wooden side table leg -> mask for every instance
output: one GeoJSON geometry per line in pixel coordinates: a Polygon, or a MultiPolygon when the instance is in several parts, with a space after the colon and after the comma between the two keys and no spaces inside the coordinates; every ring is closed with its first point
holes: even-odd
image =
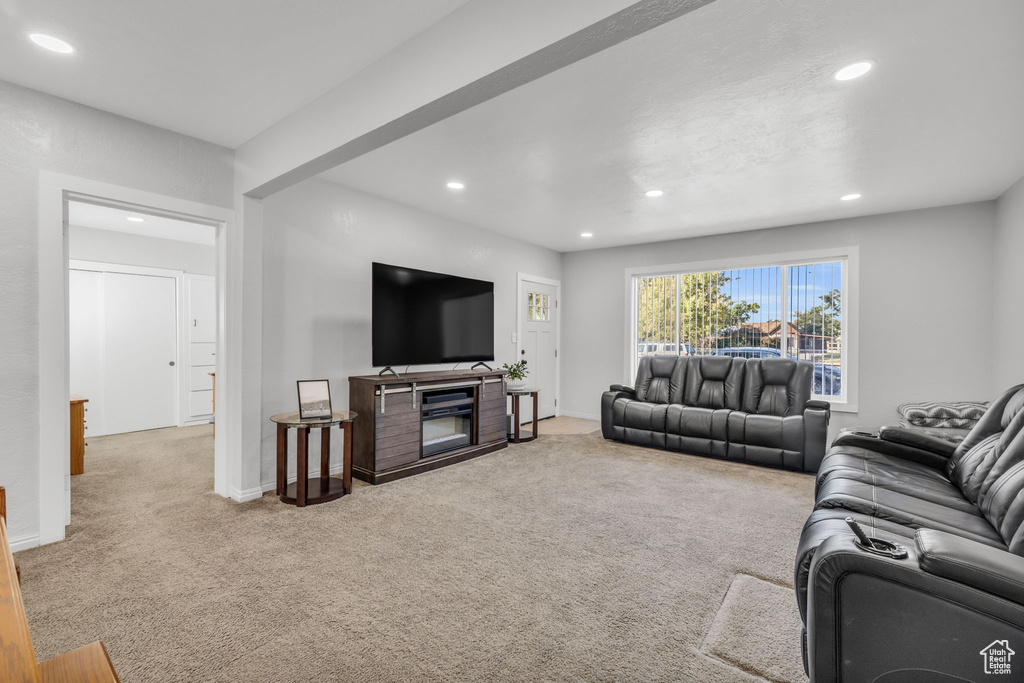
{"type": "Polygon", "coordinates": [[[345,494],[350,494],[352,488],[351,484],[352,480],[352,422],[343,422],[341,426],[344,432],[343,463],[343,470],[342,481],[345,494]]]}
{"type": "Polygon", "coordinates": [[[321,428],[321,478],[325,479],[329,477],[330,444],[331,440],[330,435],[330,427],[321,428]]]}
{"type": "Polygon", "coordinates": [[[297,429],[297,470],[296,493],[296,506],[301,507],[306,506],[307,498],[308,474],[308,446],[309,428],[301,427],[297,429]]]}
{"type": "Polygon", "coordinates": [[[532,392],[533,404],[532,438],[536,439],[538,435],[538,421],[539,399],[539,391],[532,392]]]}
{"type": "Polygon", "coordinates": [[[284,425],[278,423],[277,428],[277,487],[276,491],[277,495],[284,495],[287,483],[286,479],[287,465],[287,449],[288,443],[287,432],[288,428],[284,425]]]}
{"type": "Polygon", "coordinates": [[[513,436],[513,442],[517,444],[520,443],[520,394],[513,394],[513,415],[514,419],[513,436]]]}

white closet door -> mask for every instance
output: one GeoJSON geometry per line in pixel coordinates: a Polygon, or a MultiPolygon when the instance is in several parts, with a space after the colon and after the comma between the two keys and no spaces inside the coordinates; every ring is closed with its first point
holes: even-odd
{"type": "Polygon", "coordinates": [[[105,435],[103,403],[103,353],[104,341],[103,318],[103,273],[93,271],[71,270],[69,276],[70,393],[89,399],[86,426],[86,437],[105,435]]]}
{"type": "Polygon", "coordinates": [[[177,337],[176,282],[175,278],[114,273],[104,273],[104,323],[105,333],[104,356],[104,408],[106,433],[110,434],[177,426],[177,337]]]}

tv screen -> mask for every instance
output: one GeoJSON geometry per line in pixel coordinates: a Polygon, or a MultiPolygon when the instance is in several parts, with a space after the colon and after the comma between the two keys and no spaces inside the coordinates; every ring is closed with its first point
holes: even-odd
{"type": "Polygon", "coordinates": [[[493,283],[484,281],[390,265],[374,262],[372,266],[372,362],[374,366],[431,364],[487,360],[494,359],[494,306],[493,283]]]}

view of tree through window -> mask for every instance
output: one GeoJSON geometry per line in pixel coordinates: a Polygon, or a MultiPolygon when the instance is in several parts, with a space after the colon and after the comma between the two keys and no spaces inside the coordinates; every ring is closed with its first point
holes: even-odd
{"type": "Polygon", "coordinates": [[[824,263],[778,266],[636,277],[637,359],[645,354],[678,355],[715,355],[749,358],[787,357],[814,363],[813,394],[836,397],[841,395],[842,343],[842,260],[824,263]]]}

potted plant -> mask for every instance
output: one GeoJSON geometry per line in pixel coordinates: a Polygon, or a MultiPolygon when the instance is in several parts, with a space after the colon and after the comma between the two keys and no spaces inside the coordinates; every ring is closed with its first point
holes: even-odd
{"type": "Polygon", "coordinates": [[[506,370],[505,381],[508,389],[519,389],[525,386],[526,382],[526,377],[528,373],[525,359],[511,365],[507,364],[503,364],[502,368],[506,370]]]}

